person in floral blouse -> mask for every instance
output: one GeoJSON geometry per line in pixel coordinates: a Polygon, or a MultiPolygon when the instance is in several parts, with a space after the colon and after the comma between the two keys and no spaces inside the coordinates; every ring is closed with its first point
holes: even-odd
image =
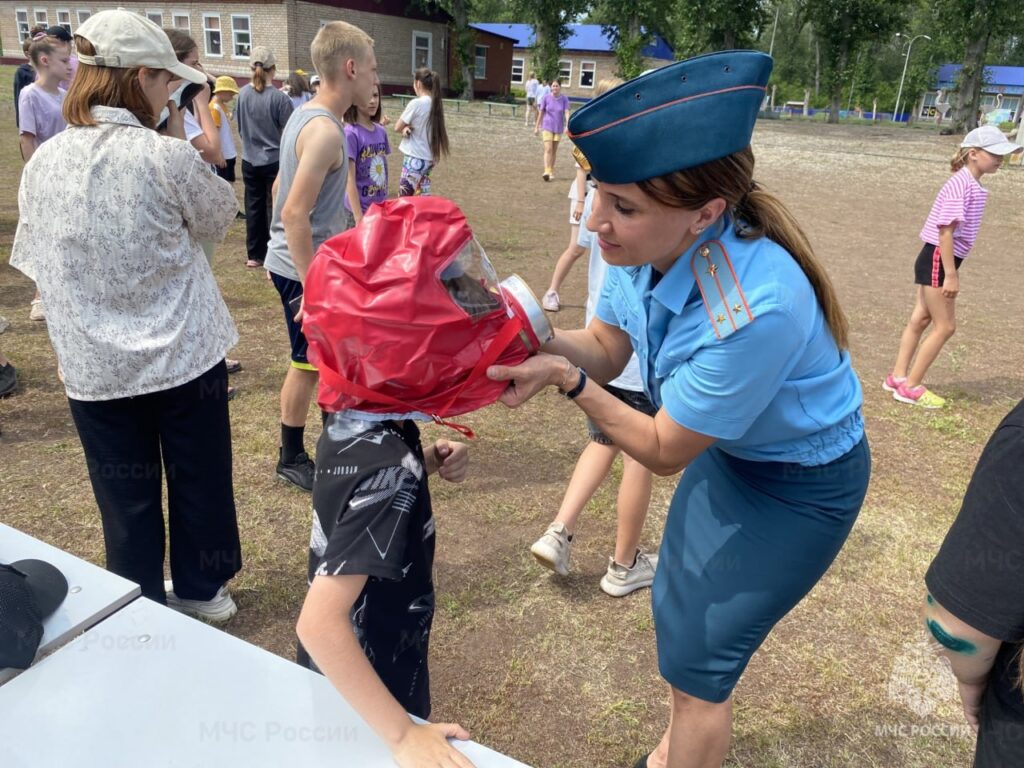
{"type": "Polygon", "coordinates": [[[234,499],[225,353],[239,338],[199,242],[222,240],[237,211],[236,196],[184,138],[183,118],[169,95],[185,80],[205,84],[206,75],[179,62],[165,33],[155,23],[127,10],[108,10],[93,15],[75,33],[80,66],[63,105],[68,129],[38,148],[23,170],[19,194],[19,220],[10,263],[36,282],[48,310],[48,333],[64,374],[64,383],[103,524],[108,569],[139,584],[145,597],[211,620],[227,620],[237,609],[225,585],[242,566],[234,499]],[[171,585],[163,579],[165,543],[161,490],[167,482],[171,585]],[[168,136],[155,131],[167,109],[168,136]]]}

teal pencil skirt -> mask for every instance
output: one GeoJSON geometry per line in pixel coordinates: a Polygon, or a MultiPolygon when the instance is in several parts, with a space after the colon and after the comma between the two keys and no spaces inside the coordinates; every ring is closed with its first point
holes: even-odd
{"type": "Polygon", "coordinates": [[[741,460],[711,446],[684,471],[669,510],[652,595],[660,673],[674,688],[705,701],[720,703],[728,699],[751,657],[775,624],[811,590],[835,559],[856,520],[867,489],[870,472],[870,454],[866,437],[845,455],[828,464],[811,467],[794,464],[741,460]]]}

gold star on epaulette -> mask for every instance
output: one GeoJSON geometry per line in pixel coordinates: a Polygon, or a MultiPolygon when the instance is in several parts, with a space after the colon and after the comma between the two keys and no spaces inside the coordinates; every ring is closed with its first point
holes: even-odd
{"type": "Polygon", "coordinates": [[[743,307],[739,304],[735,304],[732,308],[734,312],[738,314],[742,313],[743,309],[743,307]]]}
{"type": "Polygon", "coordinates": [[[727,320],[725,315],[721,313],[717,315],[716,319],[718,323],[723,323],[727,320]]]}
{"type": "Polygon", "coordinates": [[[718,269],[717,265],[711,263],[706,271],[712,276],[716,276],[718,269]]]}

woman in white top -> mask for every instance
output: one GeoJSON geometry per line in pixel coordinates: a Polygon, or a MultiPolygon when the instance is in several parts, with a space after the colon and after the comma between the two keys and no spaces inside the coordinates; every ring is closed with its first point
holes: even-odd
{"type": "Polygon", "coordinates": [[[216,621],[230,617],[237,610],[224,584],[240,569],[241,557],[233,495],[225,352],[238,341],[236,330],[198,241],[222,239],[237,210],[233,191],[185,140],[180,112],[171,108],[166,137],[153,130],[180,79],[205,83],[205,75],[179,63],[161,28],[136,13],[111,9],[95,14],[76,31],[80,66],[63,105],[68,129],[38,149],[23,171],[19,193],[19,220],[10,264],[35,280],[48,307],[48,333],[65,377],[65,386],[103,523],[108,569],[140,584],[143,596],[216,621]],[[161,485],[167,483],[172,590],[163,580],[164,538],[161,485]]]}

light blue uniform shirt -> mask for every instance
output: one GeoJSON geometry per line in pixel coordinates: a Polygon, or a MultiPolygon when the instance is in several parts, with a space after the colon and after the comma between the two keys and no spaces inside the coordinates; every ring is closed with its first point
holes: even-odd
{"type": "Polygon", "coordinates": [[[740,239],[730,221],[709,229],[659,280],[651,265],[609,268],[596,317],[627,332],[640,361],[645,388],[654,403],[683,427],[718,439],[718,448],[746,460],[790,462],[813,466],[828,463],[847,453],[863,437],[862,391],[846,351],[839,351],[811,286],[799,265],[781,246],[767,238],[740,239]],[[730,258],[732,275],[722,276],[728,300],[719,308],[712,294],[706,307],[694,270],[704,266],[697,253],[704,243],[716,238],[730,258]],[[754,320],[733,330],[724,315],[732,308],[741,313],[743,298],[754,320]],[[734,283],[743,292],[728,291],[734,283]]]}

